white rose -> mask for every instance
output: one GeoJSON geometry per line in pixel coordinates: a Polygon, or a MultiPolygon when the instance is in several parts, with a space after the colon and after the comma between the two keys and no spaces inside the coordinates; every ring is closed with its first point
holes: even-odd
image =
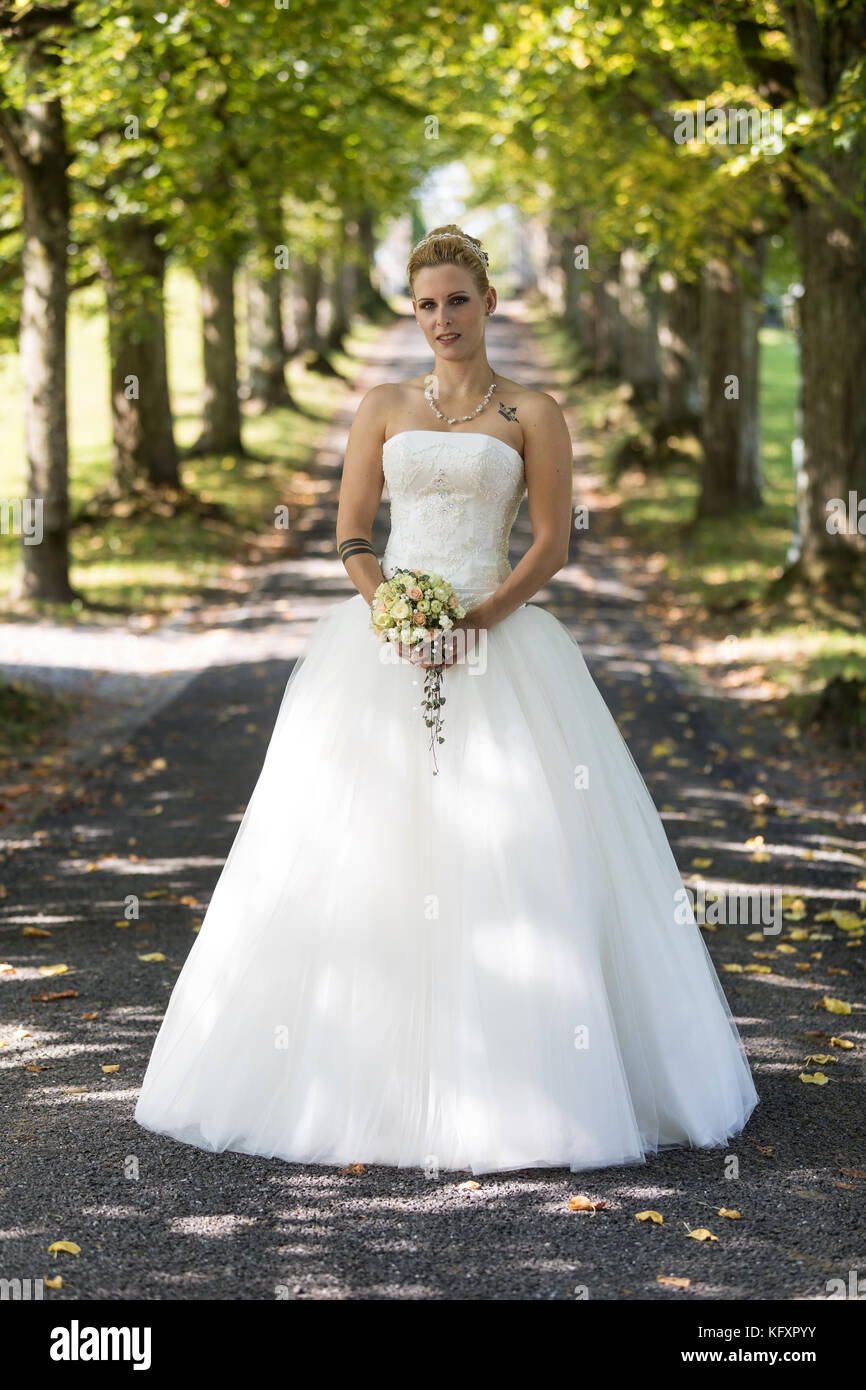
{"type": "Polygon", "coordinates": [[[404,620],[412,615],[410,606],[405,599],[401,599],[391,608],[391,616],[397,620],[404,620]]]}

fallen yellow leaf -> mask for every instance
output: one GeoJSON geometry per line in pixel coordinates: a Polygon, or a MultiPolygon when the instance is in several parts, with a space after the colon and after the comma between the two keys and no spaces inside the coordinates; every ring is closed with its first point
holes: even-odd
{"type": "Polygon", "coordinates": [[[699,1241],[714,1241],[718,1242],[719,1238],[711,1233],[707,1228],[698,1228],[688,1232],[688,1238],[693,1238],[699,1241]]]}
{"type": "Polygon", "coordinates": [[[57,976],[68,972],[69,968],[68,964],[57,964],[55,965],[39,967],[39,973],[43,976],[57,976]]]}
{"type": "Polygon", "coordinates": [[[594,1202],[583,1194],[581,1194],[571,1198],[568,1203],[568,1209],[575,1211],[591,1211],[593,1214],[596,1210],[603,1209],[606,1205],[606,1201],[600,1201],[594,1202]]]}
{"type": "Polygon", "coordinates": [[[803,1083],[812,1083],[818,1085],[823,1085],[828,1083],[828,1078],[823,1072],[818,1072],[813,1074],[804,1073],[800,1073],[799,1078],[803,1083]]]}
{"type": "Polygon", "coordinates": [[[65,1252],[77,1256],[80,1252],[80,1247],[73,1242],[67,1241],[57,1241],[48,1246],[48,1253],[53,1253],[56,1259],[58,1252],[65,1252]]]}
{"type": "Polygon", "coordinates": [[[103,1065],[102,1068],[103,1073],[111,1073],[119,1071],[120,1064],[110,1064],[108,1065],[103,1065]]]}
{"type": "Polygon", "coordinates": [[[649,1221],[655,1224],[663,1224],[664,1218],[659,1212],[652,1210],[647,1210],[635,1214],[635,1219],[642,1221],[649,1221]]]}
{"type": "Polygon", "coordinates": [[[833,1013],[846,1015],[851,1013],[851,1005],[844,1001],[825,995],[816,1005],[816,1007],[822,1007],[833,1013]]]}

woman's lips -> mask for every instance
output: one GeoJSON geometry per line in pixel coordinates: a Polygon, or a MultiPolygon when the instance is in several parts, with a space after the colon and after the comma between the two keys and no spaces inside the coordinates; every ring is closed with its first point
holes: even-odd
{"type": "Polygon", "coordinates": [[[454,333],[450,334],[437,335],[437,341],[446,342],[456,341],[460,335],[459,333],[454,333]]]}

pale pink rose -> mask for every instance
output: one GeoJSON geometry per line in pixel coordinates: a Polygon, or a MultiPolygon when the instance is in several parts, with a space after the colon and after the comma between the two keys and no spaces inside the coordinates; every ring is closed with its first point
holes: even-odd
{"type": "Polygon", "coordinates": [[[413,622],[417,625],[422,626],[426,621],[426,617],[424,613],[420,612],[416,612],[413,618],[413,622]]]}
{"type": "Polygon", "coordinates": [[[449,599],[448,603],[451,608],[456,608],[458,605],[458,599],[456,594],[452,594],[449,599]]]}
{"type": "Polygon", "coordinates": [[[414,585],[406,590],[407,596],[414,601],[419,601],[422,597],[422,590],[418,585],[414,585]]]}

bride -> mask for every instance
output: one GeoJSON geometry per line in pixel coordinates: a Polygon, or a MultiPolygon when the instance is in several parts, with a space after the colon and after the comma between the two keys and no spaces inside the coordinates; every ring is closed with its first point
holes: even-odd
{"type": "Polygon", "coordinates": [[[338,549],[357,594],[332,606],[318,622],[288,681],[261,772],[157,1037],[134,1116],[142,1126],[204,1149],[242,1151],[301,1163],[417,1166],[428,1174],[640,1164],[663,1147],[717,1147],[742,1130],[758,1100],[742,1043],[694,916],[650,794],[570,634],[549,612],[529,602],[566,561],[571,519],[572,453],[568,430],[555,400],[493,372],[485,351],[485,322],[497,303],[480,243],[451,224],[434,230],[414,247],[408,266],[415,316],[435,359],[430,376],[377,386],[360,403],[346,449],[337,526],[338,549]],[[464,609],[448,651],[378,642],[370,620],[376,587],[406,569],[438,575],[453,586],[464,609]],[[435,776],[423,701],[431,661],[442,665],[443,733],[435,776]],[[513,571],[508,562],[508,535],[525,492],[534,540],[513,571]],[[369,539],[385,482],[390,496],[391,533],[380,562],[369,539]]]}

